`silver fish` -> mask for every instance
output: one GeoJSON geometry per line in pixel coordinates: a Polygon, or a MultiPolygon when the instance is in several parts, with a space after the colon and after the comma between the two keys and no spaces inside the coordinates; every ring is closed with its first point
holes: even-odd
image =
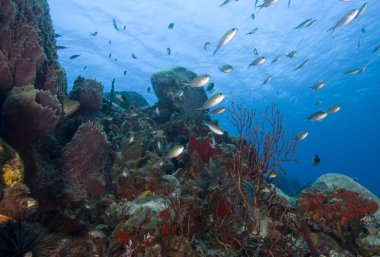
{"type": "Polygon", "coordinates": [[[356,17],[359,11],[359,9],[354,9],[350,11],[342,18],[332,27],[327,31],[333,30],[331,31],[334,32],[336,28],[338,28],[348,24],[356,17]]]}
{"type": "Polygon", "coordinates": [[[210,45],[210,42],[208,41],[206,41],[203,48],[204,48],[205,52],[210,45]]]}
{"type": "Polygon", "coordinates": [[[209,74],[202,74],[198,76],[191,81],[189,82],[191,83],[184,83],[190,85],[192,87],[201,87],[205,85],[210,81],[211,77],[209,74]]]}
{"type": "Polygon", "coordinates": [[[306,60],[296,67],[295,70],[298,70],[302,68],[306,65],[307,65],[307,64],[309,61],[309,59],[306,59],[306,60]]]}
{"type": "Polygon", "coordinates": [[[264,81],[262,84],[263,85],[267,84],[268,83],[272,80],[272,76],[268,76],[264,81]]]}
{"type": "Polygon", "coordinates": [[[306,118],[306,120],[311,121],[321,121],[325,118],[327,117],[328,113],[324,111],[319,111],[315,113],[306,118]]]}
{"type": "Polygon", "coordinates": [[[320,81],[316,83],[316,84],[309,88],[312,89],[313,91],[317,91],[320,90],[323,86],[324,88],[325,84],[323,80],[320,81]]]}
{"type": "Polygon", "coordinates": [[[306,131],[302,131],[297,135],[295,136],[295,140],[298,141],[300,141],[304,139],[308,136],[308,132],[306,131]]]}
{"type": "Polygon", "coordinates": [[[226,109],[225,107],[217,107],[219,108],[215,108],[215,109],[211,111],[211,113],[216,115],[219,114],[223,113],[226,109]]]}
{"type": "Polygon", "coordinates": [[[203,107],[198,108],[198,110],[207,109],[208,109],[218,104],[225,98],[225,94],[223,93],[216,93],[207,100],[202,106],[203,107]]]}
{"type": "Polygon", "coordinates": [[[227,73],[228,73],[232,71],[233,69],[234,68],[230,65],[228,64],[224,64],[226,65],[223,65],[217,68],[222,72],[227,73]]]}
{"type": "Polygon", "coordinates": [[[354,17],[355,19],[359,17],[367,8],[368,6],[368,2],[365,3],[360,7],[358,12],[356,16],[354,17]]]}
{"type": "Polygon", "coordinates": [[[262,56],[260,57],[259,57],[252,61],[247,68],[248,68],[252,66],[256,66],[264,63],[267,59],[266,57],[262,56]]]}
{"type": "Polygon", "coordinates": [[[212,132],[218,135],[223,135],[224,133],[217,125],[206,123],[208,122],[203,122],[203,124],[207,126],[212,132]]]}
{"type": "Polygon", "coordinates": [[[264,7],[267,7],[265,8],[269,7],[274,4],[278,2],[278,0],[264,0],[264,3],[261,5],[257,7],[260,7],[260,9],[264,7]]]}
{"type": "Polygon", "coordinates": [[[345,72],[344,74],[349,75],[359,74],[363,72],[364,70],[365,72],[366,66],[361,67],[363,68],[358,68],[350,70],[345,72]]]}
{"type": "Polygon", "coordinates": [[[165,156],[166,159],[171,159],[177,157],[184,151],[184,147],[180,145],[177,145],[170,149],[170,150],[165,156]]]}
{"type": "Polygon", "coordinates": [[[334,105],[336,106],[333,106],[326,111],[328,114],[334,113],[338,112],[341,108],[342,107],[338,105],[334,105]]]}
{"type": "Polygon", "coordinates": [[[229,30],[222,36],[222,37],[219,41],[217,46],[213,54],[214,56],[218,50],[223,47],[232,40],[233,37],[237,34],[238,30],[237,28],[233,28],[229,30]]]}

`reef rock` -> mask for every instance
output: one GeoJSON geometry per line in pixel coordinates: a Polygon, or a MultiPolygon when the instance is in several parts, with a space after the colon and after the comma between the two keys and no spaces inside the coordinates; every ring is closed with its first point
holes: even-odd
{"type": "Polygon", "coordinates": [[[99,196],[104,190],[105,182],[104,173],[104,169],[108,155],[110,146],[105,133],[100,126],[91,122],[87,122],[80,126],[74,135],[72,140],[63,148],[59,163],[59,166],[65,177],[67,185],[67,192],[71,197],[72,200],[77,201],[88,199],[93,199],[99,196]]]}
{"type": "Polygon", "coordinates": [[[31,85],[13,88],[9,93],[2,107],[1,117],[2,119],[4,137],[18,152],[23,153],[36,143],[38,140],[52,132],[55,128],[60,118],[61,106],[56,96],[53,96],[50,92],[36,89],[31,85]]]}
{"type": "Polygon", "coordinates": [[[77,112],[88,114],[93,114],[98,112],[102,107],[102,103],[103,87],[100,83],[95,80],[91,79],[87,79],[80,76],[78,76],[74,82],[74,86],[70,93],[69,98],[75,100],[77,100],[80,104],[79,108],[77,112]]]}
{"type": "MultiPolygon", "coordinates": [[[[115,91],[114,93],[114,97],[113,102],[117,104],[119,106],[125,109],[134,108],[144,107],[149,105],[145,98],[141,95],[135,92],[127,91],[115,91]]],[[[108,99],[110,99],[110,93],[106,93],[105,96],[108,99]]]]}
{"type": "Polygon", "coordinates": [[[55,44],[55,39],[51,19],[49,15],[49,8],[46,0],[38,1],[33,1],[21,0],[17,1],[7,0],[2,0],[0,12],[1,21],[0,32],[0,94],[12,88],[32,84],[37,88],[51,91],[53,94],[57,94],[61,87],[65,89],[66,85],[62,82],[65,76],[58,63],[55,44]]]}

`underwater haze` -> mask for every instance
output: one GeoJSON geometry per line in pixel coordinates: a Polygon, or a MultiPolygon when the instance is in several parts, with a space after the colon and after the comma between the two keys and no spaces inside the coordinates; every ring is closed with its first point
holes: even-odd
{"type": "MultiPolygon", "coordinates": [[[[335,0],[292,0],[288,7],[288,1],[281,0],[266,8],[254,8],[255,1],[232,1],[222,6],[223,0],[193,0],[189,1],[149,0],[124,1],[108,0],[69,0],[63,1],[49,0],[50,12],[57,37],[57,45],[67,48],[59,50],[59,61],[67,72],[69,89],[78,75],[94,78],[102,83],[106,91],[110,90],[111,82],[115,77],[115,89],[134,91],[144,96],[151,105],[158,101],[153,91],[147,93],[151,74],[159,69],[180,65],[200,74],[210,74],[215,85],[215,92],[222,92],[226,94],[224,105],[235,102],[261,111],[275,103],[284,116],[284,126],[289,138],[305,130],[309,133],[305,139],[298,142],[295,156],[297,161],[285,164],[288,178],[295,179],[304,185],[323,174],[333,172],[342,173],[354,178],[376,194],[380,194],[380,167],[379,162],[380,132],[380,49],[375,49],[380,43],[380,2],[375,0],[364,1],[356,0],[347,1],[335,0]],[[368,1],[368,8],[351,22],[328,32],[336,24],[351,10],[362,7],[368,1]],[[341,106],[341,110],[330,114],[322,121],[306,121],[307,117],[318,111],[325,111],[335,105],[341,106]],[[213,54],[220,38],[231,28],[239,28],[236,36],[226,45],[213,54]],[[247,68],[249,64],[261,55],[268,59],[263,64],[247,68]],[[293,29],[307,19],[316,19],[309,27],[293,29]],[[233,72],[223,73],[217,68],[224,64],[231,64],[233,72]],[[326,85],[319,90],[310,90],[321,79],[326,85]],[[317,153],[320,158],[320,164],[312,166],[312,161],[317,153]],[[356,74],[344,74],[349,71],[366,67],[363,71],[356,74]],[[293,58],[285,56],[292,51],[298,52],[293,58]],[[205,50],[204,43],[210,41],[210,47],[205,50]],[[272,79],[267,84],[263,83],[270,75],[272,79]],[[271,63],[278,56],[282,56],[279,60],[271,63]],[[80,55],[71,59],[72,55],[80,55]]],[[[234,136],[235,132],[226,118],[226,112],[212,119],[218,119],[221,127],[234,136]]]]}

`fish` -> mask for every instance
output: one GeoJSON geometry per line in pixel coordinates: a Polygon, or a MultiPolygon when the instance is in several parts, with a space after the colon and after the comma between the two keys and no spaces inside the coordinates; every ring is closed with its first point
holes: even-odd
{"type": "Polygon", "coordinates": [[[294,70],[298,70],[302,68],[306,65],[307,65],[307,64],[309,61],[309,59],[306,59],[306,60],[296,67],[294,70]]]}
{"type": "Polygon", "coordinates": [[[288,56],[286,57],[292,58],[296,57],[298,54],[298,52],[294,50],[285,55],[288,56]]]}
{"type": "Polygon", "coordinates": [[[260,9],[264,7],[266,8],[269,7],[278,2],[278,0],[264,0],[264,3],[263,4],[258,6],[260,9]]]}
{"type": "Polygon", "coordinates": [[[362,33],[366,33],[366,29],[364,27],[361,29],[362,33]]]}
{"type": "Polygon", "coordinates": [[[111,44],[111,40],[109,40],[109,44],[111,44]]]}
{"type": "Polygon", "coordinates": [[[66,49],[69,47],[61,46],[58,45],[56,48],[57,50],[61,50],[66,49]]]}
{"type": "Polygon", "coordinates": [[[273,59],[271,63],[274,63],[281,59],[281,57],[283,56],[279,55],[273,59]]]}
{"type": "Polygon", "coordinates": [[[169,56],[171,55],[171,49],[169,48],[167,48],[166,51],[169,56]]]}
{"type": "Polygon", "coordinates": [[[197,109],[198,110],[203,110],[208,109],[218,104],[225,98],[225,94],[223,93],[217,93],[213,95],[202,105],[203,106],[197,109]]]}
{"type": "Polygon", "coordinates": [[[112,56],[112,54],[110,52],[108,56],[110,59],[112,56]]]}
{"type": "Polygon", "coordinates": [[[306,118],[307,121],[321,121],[325,118],[327,117],[328,113],[324,111],[319,111],[315,113],[306,118]]]}
{"type": "Polygon", "coordinates": [[[160,112],[161,113],[159,108],[157,105],[155,108],[155,112],[156,116],[160,116],[160,112]]]}
{"type": "Polygon", "coordinates": [[[218,50],[223,47],[231,41],[234,37],[237,34],[238,30],[237,28],[233,28],[229,30],[221,37],[221,39],[219,41],[217,46],[213,53],[214,56],[218,50]]]}
{"type": "Polygon", "coordinates": [[[255,28],[251,31],[245,34],[247,35],[251,35],[255,33],[258,29],[257,27],[255,28]]]}
{"type": "Polygon", "coordinates": [[[126,26],[124,24],[123,30],[125,31],[126,30],[126,26]]]}
{"type": "Polygon", "coordinates": [[[203,122],[203,124],[207,126],[212,132],[218,135],[223,135],[224,133],[217,125],[208,123],[207,122],[203,122]]]}
{"type": "Polygon", "coordinates": [[[114,61],[117,62],[118,58],[115,58],[114,61]]]}
{"type": "Polygon", "coordinates": [[[136,55],[133,53],[132,52],[131,56],[133,59],[137,59],[136,55]]]}
{"type": "Polygon", "coordinates": [[[259,54],[258,50],[255,48],[254,47],[253,51],[256,56],[260,55],[259,54]]]}
{"type": "Polygon", "coordinates": [[[119,31],[118,27],[117,26],[116,21],[113,17],[112,23],[113,21],[113,27],[117,30],[115,31],[119,31]]]}
{"type": "Polygon", "coordinates": [[[151,87],[148,87],[146,90],[147,93],[150,93],[151,91],[151,87]]]}
{"type": "Polygon", "coordinates": [[[177,157],[184,151],[184,147],[180,145],[177,145],[173,147],[169,150],[165,156],[165,159],[171,159],[177,157]]]}
{"type": "Polygon", "coordinates": [[[256,66],[264,63],[267,59],[266,57],[262,56],[260,57],[259,57],[254,60],[249,64],[247,68],[251,67],[252,66],[256,66]]]}
{"type": "Polygon", "coordinates": [[[264,85],[268,83],[272,80],[272,76],[268,76],[263,82],[262,85],[264,85]]]}
{"type": "Polygon", "coordinates": [[[361,38],[358,38],[358,42],[357,46],[358,52],[359,52],[361,44],[361,38]]]}
{"type": "Polygon", "coordinates": [[[226,0],[218,7],[221,7],[231,2],[231,0],[226,0]]]}
{"type": "Polygon", "coordinates": [[[123,75],[126,75],[127,74],[127,70],[124,70],[123,75]]]}
{"type": "Polygon", "coordinates": [[[87,66],[84,66],[84,70],[88,69],[87,68],[87,66]]]}
{"type": "Polygon", "coordinates": [[[124,95],[118,94],[117,93],[116,97],[121,103],[125,103],[126,101],[126,99],[124,95]]]}
{"type": "Polygon", "coordinates": [[[206,51],[209,46],[210,46],[210,43],[211,42],[207,41],[205,42],[203,47],[205,51],[206,51]]]}
{"type": "Polygon", "coordinates": [[[353,21],[353,20],[357,15],[359,11],[359,9],[354,9],[350,11],[342,18],[332,27],[327,31],[333,30],[332,31],[332,33],[338,28],[348,24],[353,21]]]}
{"type": "Polygon", "coordinates": [[[102,230],[97,229],[93,229],[88,232],[88,233],[92,238],[97,239],[105,239],[106,237],[106,236],[102,230]]]}
{"type": "Polygon", "coordinates": [[[268,177],[268,178],[273,179],[277,177],[277,173],[276,172],[272,170],[272,171],[269,172],[268,177]]]}
{"type": "Polygon", "coordinates": [[[325,111],[329,114],[338,112],[341,108],[342,107],[338,105],[334,105],[336,106],[333,106],[327,110],[325,111]]]}
{"type": "Polygon", "coordinates": [[[380,49],[380,44],[378,45],[373,49],[373,53],[378,52],[380,49]]]}
{"type": "Polygon", "coordinates": [[[170,30],[174,28],[174,22],[172,22],[168,25],[168,29],[170,29],[170,30]]]}
{"type": "Polygon", "coordinates": [[[288,9],[290,7],[291,1],[292,0],[288,0],[288,9]]]}
{"type": "Polygon", "coordinates": [[[79,57],[81,55],[76,54],[69,57],[71,58],[68,59],[75,59],[79,57]]]}
{"type": "MultiPolygon", "coordinates": [[[[255,14],[253,12],[251,15],[251,19],[254,20],[255,18],[255,14]]],[[[257,1],[256,2],[257,4],[257,1]]]]}
{"type": "Polygon", "coordinates": [[[63,35],[59,34],[54,33],[54,37],[56,38],[63,37],[61,36],[63,35]]]}
{"type": "Polygon", "coordinates": [[[365,72],[366,66],[361,67],[363,68],[357,68],[350,70],[347,71],[343,74],[348,75],[350,75],[359,74],[363,72],[364,70],[365,72]]]}
{"type": "Polygon", "coordinates": [[[214,86],[214,82],[210,82],[207,87],[206,90],[206,91],[210,91],[209,92],[213,90],[215,85],[214,86]]]}
{"type": "Polygon", "coordinates": [[[227,73],[228,73],[232,71],[233,69],[234,68],[230,65],[228,64],[224,64],[226,65],[223,65],[217,68],[222,72],[227,73]]]}
{"type": "Polygon", "coordinates": [[[321,80],[315,84],[311,87],[309,88],[312,89],[313,91],[317,91],[319,90],[325,86],[325,84],[323,80],[321,80]]]}
{"type": "Polygon", "coordinates": [[[295,29],[305,28],[310,26],[317,20],[313,19],[306,19],[294,28],[295,29]]]}
{"type": "Polygon", "coordinates": [[[210,81],[211,77],[209,74],[202,74],[198,76],[191,81],[189,82],[191,83],[185,83],[185,85],[190,85],[192,87],[201,87],[205,85],[210,81]]]}
{"type": "Polygon", "coordinates": [[[99,33],[96,31],[89,34],[92,36],[95,36],[99,33]]]}
{"type": "Polygon", "coordinates": [[[315,155],[312,161],[312,166],[317,166],[320,162],[320,158],[318,154],[315,154],[315,155]]]}
{"type": "Polygon", "coordinates": [[[322,104],[322,100],[317,100],[315,103],[315,105],[319,105],[322,104]]]}
{"type": "Polygon", "coordinates": [[[308,135],[308,132],[306,131],[302,131],[297,135],[295,136],[295,140],[297,141],[301,141],[305,139],[308,135]]]}
{"type": "Polygon", "coordinates": [[[216,115],[219,114],[223,113],[226,109],[225,107],[219,107],[215,108],[215,109],[211,111],[211,113],[216,115]]]}
{"type": "Polygon", "coordinates": [[[355,19],[356,19],[366,10],[368,6],[368,2],[364,3],[359,9],[358,12],[354,18],[355,19]]]}

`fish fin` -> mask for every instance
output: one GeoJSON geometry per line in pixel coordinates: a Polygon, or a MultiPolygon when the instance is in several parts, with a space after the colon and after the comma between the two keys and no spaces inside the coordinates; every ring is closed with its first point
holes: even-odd
{"type": "Polygon", "coordinates": [[[218,49],[217,47],[213,53],[213,57],[215,55],[218,50],[218,49]]]}

